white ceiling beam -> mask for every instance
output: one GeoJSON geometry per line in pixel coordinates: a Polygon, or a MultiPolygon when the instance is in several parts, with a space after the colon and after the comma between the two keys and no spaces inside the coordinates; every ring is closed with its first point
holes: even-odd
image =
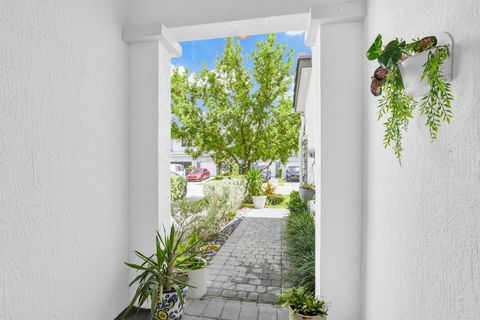
{"type": "Polygon", "coordinates": [[[150,24],[138,26],[129,26],[124,28],[122,35],[123,41],[129,44],[145,42],[151,42],[156,41],[161,43],[167,50],[172,56],[180,56],[182,53],[182,48],[178,42],[174,38],[170,30],[166,26],[161,23],[155,24],[150,24]]]}
{"type": "Polygon", "coordinates": [[[367,13],[367,7],[366,2],[346,2],[342,3],[333,3],[315,6],[311,8],[309,16],[308,29],[306,33],[305,39],[306,45],[312,46],[316,37],[320,25],[327,24],[344,23],[362,21],[367,13]]]}

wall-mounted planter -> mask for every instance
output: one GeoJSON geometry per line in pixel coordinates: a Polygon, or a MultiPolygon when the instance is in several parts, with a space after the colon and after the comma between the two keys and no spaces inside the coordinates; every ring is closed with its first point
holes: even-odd
{"type": "MultiPolygon", "coordinates": [[[[427,61],[430,50],[427,50],[409,57],[400,63],[399,66],[400,71],[404,85],[406,94],[413,97],[421,97],[426,95],[429,91],[429,87],[425,78],[422,82],[421,78],[423,71],[423,67],[427,61]]],[[[453,53],[453,39],[448,33],[444,32],[437,37],[437,46],[448,45],[450,50],[450,56],[445,61],[441,69],[443,74],[447,81],[451,81],[452,77],[453,53]]]]}
{"type": "Polygon", "coordinates": [[[385,133],[383,141],[384,147],[391,147],[400,163],[403,150],[402,139],[407,131],[409,122],[414,116],[414,110],[418,109],[420,115],[425,117],[431,140],[436,140],[440,125],[444,122],[450,123],[453,113],[452,107],[453,95],[451,91],[453,44],[453,39],[449,34],[444,32],[437,36],[431,35],[408,42],[402,39],[396,38],[384,44],[380,33],[368,50],[366,55],[369,60],[377,60],[379,65],[375,70],[371,79],[370,90],[373,95],[378,97],[378,120],[384,117],[385,133]]]}

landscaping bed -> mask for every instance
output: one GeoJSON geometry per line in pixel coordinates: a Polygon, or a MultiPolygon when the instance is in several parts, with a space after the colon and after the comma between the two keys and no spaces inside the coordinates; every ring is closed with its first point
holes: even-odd
{"type": "Polygon", "coordinates": [[[210,249],[205,252],[204,258],[208,263],[217,253],[230,236],[236,229],[239,226],[243,219],[243,217],[237,215],[235,219],[226,225],[218,235],[212,240],[206,242],[206,246],[210,249]]]}

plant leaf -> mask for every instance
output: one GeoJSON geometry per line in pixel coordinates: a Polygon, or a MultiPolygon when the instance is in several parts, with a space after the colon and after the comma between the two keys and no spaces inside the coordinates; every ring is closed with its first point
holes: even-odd
{"type": "Polygon", "coordinates": [[[405,46],[405,42],[399,43],[398,39],[396,39],[389,42],[378,59],[379,63],[387,67],[388,68],[396,64],[400,61],[402,54],[403,50],[401,48],[405,46]]]}
{"type": "Polygon", "coordinates": [[[367,52],[367,58],[370,60],[374,60],[378,58],[379,58],[382,53],[382,38],[381,34],[379,34],[374,41],[370,47],[367,52]]]}

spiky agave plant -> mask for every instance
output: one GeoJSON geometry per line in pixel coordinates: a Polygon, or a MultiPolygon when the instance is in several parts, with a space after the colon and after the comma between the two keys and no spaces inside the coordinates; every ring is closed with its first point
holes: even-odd
{"type": "Polygon", "coordinates": [[[135,306],[140,307],[150,298],[151,308],[150,318],[154,320],[156,305],[162,301],[162,295],[165,293],[176,292],[179,298],[180,304],[184,303],[182,292],[183,289],[188,286],[188,272],[191,268],[190,262],[198,254],[192,249],[197,245],[192,243],[188,246],[182,245],[184,235],[183,231],[177,232],[173,223],[168,233],[164,228],[163,234],[157,231],[156,236],[156,249],[155,253],[148,256],[138,251],[134,251],[135,255],[141,260],[141,264],[130,263],[126,262],[127,266],[140,272],[132,281],[129,286],[137,285],[136,291],[129,305],[123,313],[122,319],[125,319],[135,306]],[[177,258],[182,257],[182,259],[177,258]]]}

